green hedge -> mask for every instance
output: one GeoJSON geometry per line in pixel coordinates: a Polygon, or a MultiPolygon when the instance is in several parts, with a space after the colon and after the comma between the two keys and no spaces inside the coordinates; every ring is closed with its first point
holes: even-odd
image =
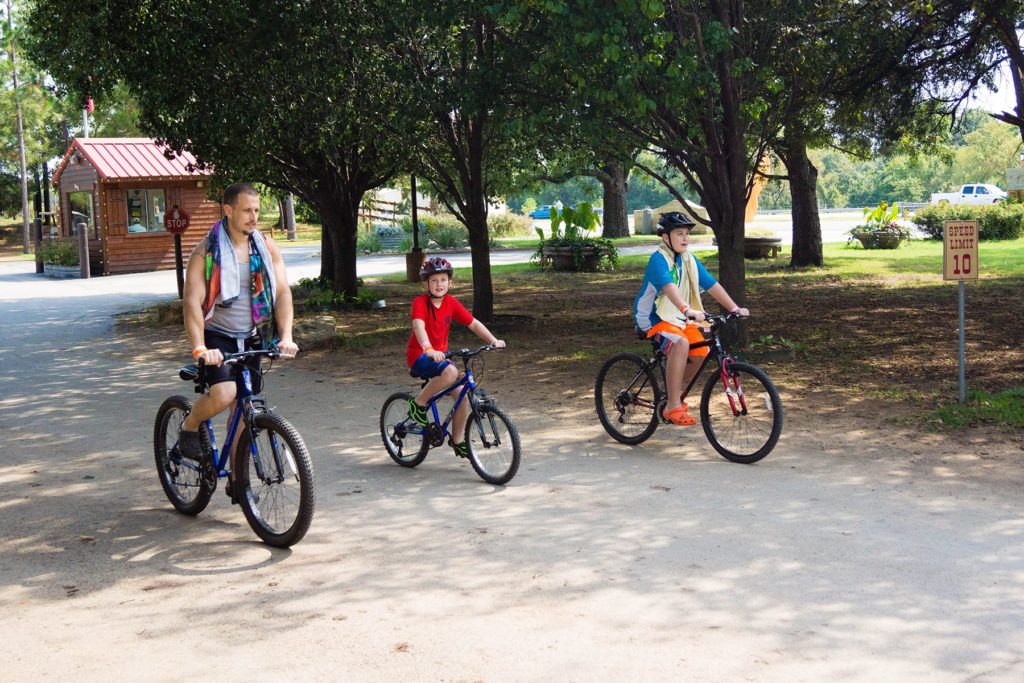
{"type": "Polygon", "coordinates": [[[533,236],[533,220],[527,217],[511,213],[493,214],[488,217],[488,229],[489,235],[493,238],[520,236],[533,236]]]}
{"type": "Polygon", "coordinates": [[[943,220],[979,220],[979,240],[997,240],[1014,239],[1024,236],[1024,204],[1016,203],[1000,203],[1000,204],[977,206],[942,204],[932,204],[917,210],[911,220],[931,239],[943,239],[943,220]]]}
{"type": "Polygon", "coordinates": [[[48,264],[62,266],[76,266],[80,265],[78,246],[76,240],[45,240],[40,243],[39,249],[39,253],[43,262],[48,264]]]}

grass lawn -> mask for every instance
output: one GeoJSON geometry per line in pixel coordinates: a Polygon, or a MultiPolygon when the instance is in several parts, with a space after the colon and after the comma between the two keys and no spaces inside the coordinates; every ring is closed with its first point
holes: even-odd
{"type": "MultiPolygon", "coordinates": [[[[747,260],[748,305],[752,312],[745,355],[764,365],[784,392],[787,405],[823,414],[849,414],[879,423],[892,422],[930,428],[993,423],[1012,427],[1024,412],[1020,387],[1024,387],[1024,314],[1019,309],[1024,288],[1024,240],[984,243],[980,251],[980,280],[967,284],[967,380],[969,389],[983,391],[962,407],[957,402],[957,284],[942,280],[942,244],[917,240],[896,250],[869,251],[840,244],[826,244],[824,267],[792,269],[784,259],[747,260]],[[981,409],[994,401],[1002,408],[981,409]]],[[[646,345],[633,338],[630,307],[648,258],[644,255],[623,257],[615,272],[580,274],[543,272],[531,263],[493,267],[496,318],[491,327],[510,341],[511,350],[501,361],[534,390],[587,395],[603,358],[619,350],[643,351],[646,345]]],[[[332,346],[348,355],[364,356],[369,366],[401,350],[408,335],[407,302],[421,290],[401,275],[367,278],[367,285],[390,304],[383,312],[333,312],[339,333],[332,346]]],[[[472,300],[471,271],[457,268],[452,292],[469,306],[472,300]]],[[[714,274],[718,269],[716,252],[698,248],[696,252],[714,274]]],[[[453,344],[472,344],[472,339],[455,330],[453,344]]],[[[323,351],[325,362],[337,364],[332,351],[323,351]]],[[[323,316],[319,311],[300,312],[299,318],[323,316]]]]}

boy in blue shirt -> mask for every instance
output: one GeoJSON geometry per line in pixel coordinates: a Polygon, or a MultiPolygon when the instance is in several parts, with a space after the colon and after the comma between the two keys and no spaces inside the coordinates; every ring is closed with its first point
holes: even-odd
{"type": "Polygon", "coordinates": [[[679,426],[693,425],[697,422],[688,412],[687,404],[681,402],[682,388],[698,369],[702,358],[709,353],[707,346],[690,350],[690,344],[705,339],[695,323],[705,319],[700,293],[706,291],[728,311],[745,316],[750,312],[735,303],[726,291],[688,250],[690,229],[696,224],[683,212],[669,212],[660,216],[657,231],[663,242],[649,260],[641,286],[633,305],[634,323],[649,338],[657,338],[666,356],[666,385],[667,399],[663,417],[679,426]]]}

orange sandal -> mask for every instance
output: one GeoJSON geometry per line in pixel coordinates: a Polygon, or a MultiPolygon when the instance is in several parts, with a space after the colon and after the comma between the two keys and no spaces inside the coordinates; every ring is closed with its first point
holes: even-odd
{"type": "Polygon", "coordinates": [[[678,426],[691,426],[696,424],[696,420],[688,412],[688,406],[684,403],[678,407],[667,411],[663,411],[663,417],[667,420],[678,426]]]}

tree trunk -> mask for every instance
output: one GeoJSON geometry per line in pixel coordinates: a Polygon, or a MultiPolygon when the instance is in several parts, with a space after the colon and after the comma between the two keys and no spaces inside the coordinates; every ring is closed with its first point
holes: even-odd
{"type": "Polygon", "coordinates": [[[289,192],[285,195],[284,202],[283,226],[286,232],[287,240],[296,240],[296,227],[294,207],[294,198],[292,193],[289,192]]]}
{"type": "Polygon", "coordinates": [[[603,186],[604,212],[602,237],[608,238],[629,237],[628,217],[626,207],[626,196],[628,189],[628,171],[623,164],[615,162],[609,162],[602,167],[601,181],[603,186]]]}
{"type": "Polygon", "coordinates": [[[486,324],[493,322],[493,284],[491,272],[489,233],[487,226],[487,213],[486,202],[482,196],[477,198],[470,198],[471,203],[466,213],[467,226],[471,251],[473,290],[473,301],[472,312],[474,317],[486,324]]]}
{"type": "Polygon", "coordinates": [[[788,172],[792,205],[792,234],[793,242],[791,266],[822,266],[823,262],[821,227],[816,194],[817,170],[807,157],[806,142],[795,126],[787,126],[784,136],[785,153],[782,157],[788,172]]]}
{"type": "Polygon", "coordinates": [[[358,294],[356,257],[357,249],[358,208],[363,194],[363,190],[344,188],[340,192],[318,198],[317,207],[322,220],[322,258],[321,275],[326,277],[331,283],[332,290],[354,298],[358,294]]]}

